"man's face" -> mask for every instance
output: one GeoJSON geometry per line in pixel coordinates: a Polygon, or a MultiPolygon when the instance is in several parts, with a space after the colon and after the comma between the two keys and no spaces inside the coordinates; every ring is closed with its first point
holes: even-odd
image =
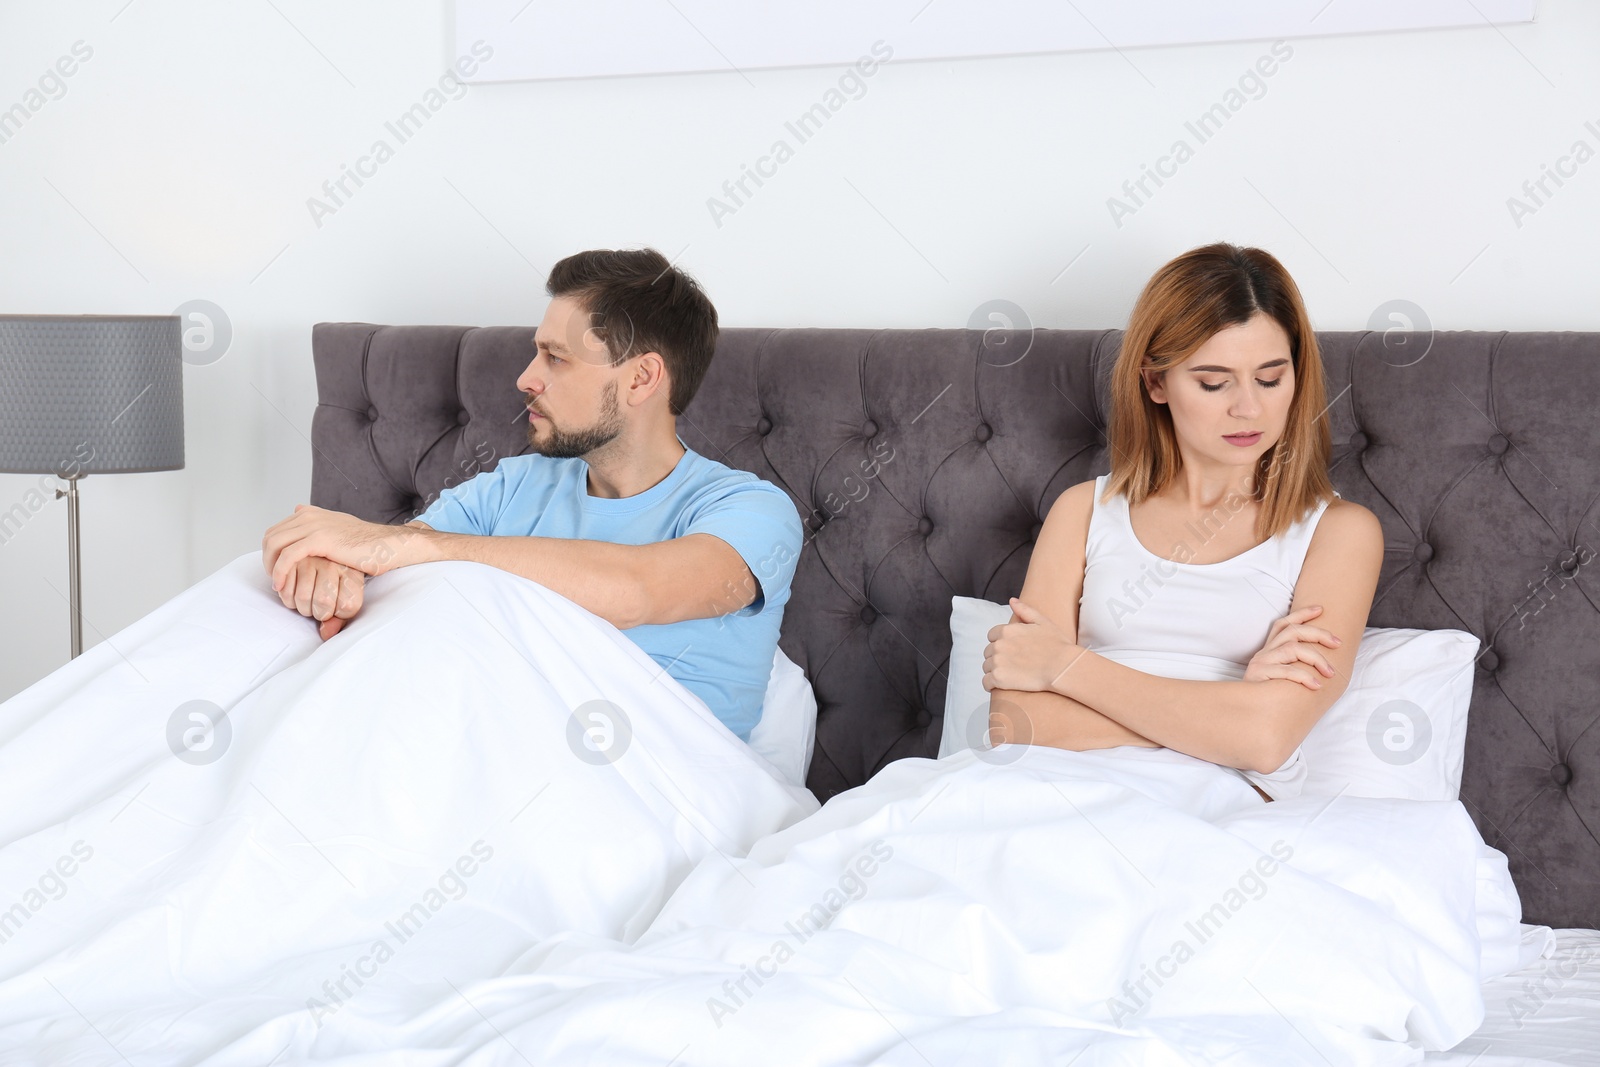
{"type": "Polygon", "coordinates": [[[553,297],[534,338],[536,354],[516,383],[529,410],[527,432],[532,451],[554,458],[579,458],[609,443],[623,432],[625,424],[618,401],[619,382],[629,363],[612,367],[608,348],[590,326],[591,316],[571,297],[553,297]]]}

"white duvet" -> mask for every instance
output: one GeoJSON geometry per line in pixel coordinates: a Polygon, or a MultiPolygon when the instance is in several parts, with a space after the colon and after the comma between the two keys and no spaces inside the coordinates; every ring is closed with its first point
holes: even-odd
{"type": "Polygon", "coordinates": [[[678,692],[631,716],[635,740],[615,766],[575,762],[551,702],[574,706],[600,692],[628,710],[655,701],[647,657],[606,653],[598,681],[557,648],[607,644],[604,625],[529,583],[506,583],[464,565],[441,565],[367,605],[344,646],[291,645],[276,669],[260,655],[227,675],[271,674],[236,705],[230,750],[211,766],[188,766],[166,752],[160,729],[182,686],[154,701],[87,687],[23,696],[2,708],[0,886],[14,895],[81,841],[94,851],[0,952],[0,1058],[7,1062],[245,1065],[674,1064],[1100,1064],[1345,1065],[1413,1063],[1468,1036],[1484,1016],[1480,981],[1522,965],[1550,946],[1549,929],[1524,926],[1503,855],[1485,846],[1460,803],[1305,797],[1266,804],[1232,772],[1170,750],[1123,748],[1087,753],[1017,747],[895,762],[810,817],[709,715],[678,692]],[[138,728],[106,714],[116,704],[138,728]]]}
{"type": "MultiPolygon", "coordinates": [[[[423,1015],[373,1014],[362,1025],[362,1041],[419,1052],[385,1061],[412,1064],[1115,1064],[1344,1065],[1420,1063],[1425,1049],[1450,1048],[1476,1028],[1484,1013],[1480,979],[1542,951],[1552,932],[1540,926],[1524,941],[1502,855],[1486,848],[1460,803],[1312,798],[1265,804],[1235,775],[1173,751],[1125,748],[1087,754],[1033,748],[1009,766],[986,762],[970,750],[942,761],[899,760],[802,823],[760,841],[741,863],[702,863],[633,946],[577,934],[559,935],[518,958],[502,977],[448,991],[423,1015]]],[[[287,1046],[294,1061],[361,1063],[347,1035],[316,1034],[303,1021],[283,1020],[253,1047],[287,1046]]]]}
{"type": "Polygon", "coordinates": [[[314,624],[280,605],[254,552],[241,558],[0,707],[0,1060],[9,1063],[195,1063],[221,1048],[261,1065],[274,1054],[239,1053],[257,1027],[298,1019],[315,1032],[350,1034],[364,1009],[406,1002],[420,1010],[449,988],[493,976],[539,940],[566,930],[626,943],[648,926],[673,888],[705,857],[729,863],[759,837],[817,810],[813,796],[785,785],[696,699],[612,626],[537,584],[476,563],[441,563],[399,570],[370,583],[366,607],[333,641],[319,642],[314,624]]]}

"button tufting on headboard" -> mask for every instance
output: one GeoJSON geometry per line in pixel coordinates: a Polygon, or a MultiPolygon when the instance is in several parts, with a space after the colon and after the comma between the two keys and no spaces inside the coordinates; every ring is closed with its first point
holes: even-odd
{"type": "MultiPolygon", "coordinates": [[[[942,727],[952,594],[1002,601],[1019,592],[1043,515],[1064,489],[1109,470],[1104,420],[1118,331],[1036,331],[1022,359],[986,361],[980,332],[959,330],[724,329],[706,380],[677,427],[685,443],[706,456],[762,476],[789,492],[807,530],[781,644],[812,680],[820,707],[809,786],[823,799],[864,781],[892,759],[935,755],[942,727]]],[[[1600,927],[1600,755],[1600,599],[1589,563],[1600,543],[1600,429],[1592,405],[1600,386],[1600,333],[1436,333],[1426,358],[1400,367],[1385,360],[1380,334],[1322,332],[1336,488],[1380,517],[1388,544],[1371,626],[1465,629],[1482,640],[1468,732],[1461,800],[1489,844],[1507,853],[1529,923],[1600,927]]],[[[531,357],[532,327],[381,326],[324,322],[312,330],[320,402],[313,420],[313,503],[389,523],[411,519],[413,504],[527,449],[515,379],[531,357]]]]}

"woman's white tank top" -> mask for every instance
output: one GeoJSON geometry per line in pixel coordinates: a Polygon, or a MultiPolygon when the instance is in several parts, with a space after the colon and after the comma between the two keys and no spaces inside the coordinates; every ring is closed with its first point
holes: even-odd
{"type": "MultiPolygon", "coordinates": [[[[1286,531],[1229,559],[1208,565],[1180,562],[1196,555],[1236,513],[1225,503],[1201,521],[1189,523],[1170,560],[1147,549],[1133,533],[1127,497],[1120,493],[1101,503],[1108,475],[1096,478],[1094,504],[1087,536],[1083,590],[1079,605],[1078,632],[1080,645],[1119,663],[1152,674],[1194,680],[1236,680],[1242,678],[1249,661],[1264,644],[1272,623],[1287,614],[1309,544],[1328,502],[1323,501],[1286,531]]],[[[1299,794],[1307,771],[1299,748],[1281,767],[1270,774],[1235,770],[1277,800],[1299,794]]]]}

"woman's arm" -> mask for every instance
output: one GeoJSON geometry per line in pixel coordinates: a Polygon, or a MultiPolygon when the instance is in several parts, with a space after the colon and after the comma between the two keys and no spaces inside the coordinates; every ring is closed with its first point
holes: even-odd
{"type": "MultiPolygon", "coordinates": [[[[993,689],[990,693],[990,737],[993,744],[1008,742],[1041,745],[1079,751],[1128,745],[1163,747],[1075,698],[1051,691],[993,689]]],[[[1033,551],[1022,592],[1022,599],[1038,608],[1075,642],[1085,566],[1087,530],[1093,505],[1094,481],[1072,486],[1060,495],[1048,512],[1033,551]]]]}
{"type": "Polygon", "coordinates": [[[1050,625],[1025,627],[1030,633],[1014,641],[995,677],[1008,684],[1032,684],[1085,703],[1126,727],[1163,745],[1211,762],[1267,774],[1281,766],[1324,713],[1345,690],[1373,598],[1382,562],[1384,534],[1372,512],[1352,502],[1334,501],[1320,520],[1295,587],[1291,612],[1315,603],[1324,607],[1318,623],[1342,641],[1322,654],[1335,673],[1315,690],[1286,677],[1257,681],[1192,681],[1150,675],[1116,663],[1075,645],[1075,633],[1063,647],[1050,625]]]}
{"type": "Polygon", "coordinates": [[[990,744],[1015,743],[1054,747],[1075,751],[1085,751],[1129,745],[1156,748],[1163,747],[1082,703],[1054,692],[1034,692],[1010,690],[991,691],[990,714],[990,744]]]}

